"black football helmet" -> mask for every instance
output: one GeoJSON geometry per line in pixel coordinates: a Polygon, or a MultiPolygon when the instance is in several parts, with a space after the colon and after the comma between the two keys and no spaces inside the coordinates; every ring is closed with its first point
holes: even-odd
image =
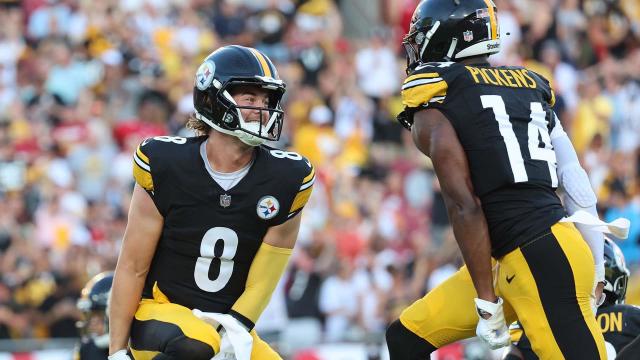
{"type": "Polygon", "coordinates": [[[280,102],[285,92],[285,83],[279,78],[276,68],[270,59],[260,51],[252,48],[235,45],[231,45],[217,49],[208,56],[200,66],[196,73],[194,87],[194,97],[195,117],[218,131],[235,136],[250,146],[256,146],[266,141],[275,141],[279,139],[282,128],[284,115],[280,102]],[[256,85],[269,92],[269,104],[267,108],[243,106],[239,107],[231,96],[229,90],[239,85],[256,85]],[[250,109],[259,109],[263,116],[267,116],[268,122],[245,122],[239,108],[250,109]]]}
{"type": "Polygon", "coordinates": [[[496,7],[492,0],[424,0],[419,3],[414,12],[408,33],[403,40],[403,45],[407,54],[407,73],[411,72],[419,63],[449,61],[458,61],[463,58],[481,55],[490,55],[500,51],[500,38],[496,7]]]}
{"type": "Polygon", "coordinates": [[[627,287],[628,280],[630,273],[628,269],[622,252],[615,242],[605,237],[604,255],[605,263],[605,277],[606,283],[603,292],[606,294],[605,305],[620,304],[624,303],[627,287]]]}
{"type": "Polygon", "coordinates": [[[82,319],[77,325],[80,330],[82,336],[91,337],[97,346],[103,348],[108,346],[108,319],[106,313],[114,276],[113,272],[109,271],[100,273],[89,280],[81,292],[81,296],[77,303],[77,307],[82,313],[82,319]],[[91,322],[96,321],[105,322],[101,332],[97,333],[92,327],[91,322]]]}

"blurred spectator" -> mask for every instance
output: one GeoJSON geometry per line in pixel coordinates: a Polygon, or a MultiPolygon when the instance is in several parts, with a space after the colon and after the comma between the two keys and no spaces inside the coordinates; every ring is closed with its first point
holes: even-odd
{"type": "Polygon", "coordinates": [[[351,260],[345,260],[340,261],[334,274],[330,275],[324,282],[321,289],[319,301],[320,309],[325,317],[325,340],[329,342],[344,341],[353,336],[352,332],[356,330],[355,323],[358,317],[358,300],[361,292],[354,274],[354,266],[351,260]]]}
{"type": "Polygon", "coordinates": [[[139,144],[144,138],[167,134],[167,125],[171,112],[171,106],[165,94],[153,90],[142,93],[138,101],[138,117],[131,120],[118,123],[113,130],[115,139],[118,143],[120,147],[127,147],[131,143],[139,144]]]}
{"type": "Polygon", "coordinates": [[[581,99],[578,104],[575,117],[570,132],[573,144],[578,154],[583,154],[589,144],[598,133],[605,138],[609,138],[609,119],[613,111],[613,106],[609,98],[605,97],[601,92],[601,87],[598,79],[594,75],[583,78],[580,85],[581,99]]]}
{"type": "Polygon", "coordinates": [[[604,217],[604,221],[611,221],[619,217],[623,217],[632,220],[628,238],[623,241],[617,243],[625,255],[625,258],[630,267],[634,267],[640,265],[640,225],[637,220],[640,219],[640,204],[636,201],[630,201],[629,193],[622,182],[618,180],[614,180],[610,190],[609,201],[609,206],[604,217]]]}

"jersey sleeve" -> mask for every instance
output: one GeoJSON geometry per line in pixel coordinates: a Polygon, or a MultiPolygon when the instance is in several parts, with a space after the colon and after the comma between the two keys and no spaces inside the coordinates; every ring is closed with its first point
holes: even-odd
{"type": "Polygon", "coordinates": [[[149,151],[148,147],[144,146],[148,144],[149,140],[147,139],[140,144],[136,149],[133,155],[134,164],[133,168],[133,172],[134,178],[137,184],[138,184],[148,192],[153,194],[154,188],[153,180],[152,178],[151,165],[149,151]]]}
{"type": "Polygon", "coordinates": [[[406,109],[425,107],[433,103],[443,103],[447,94],[448,85],[441,74],[441,70],[435,65],[426,64],[419,67],[410,75],[404,80],[401,91],[402,102],[406,109]]]}
{"type": "Polygon", "coordinates": [[[551,86],[549,81],[543,76],[530,70],[528,71],[536,76],[536,81],[539,85],[540,89],[543,93],[544,101],[545,99],[552,108],[555,104],[555,94],[551,86]]]}
{"type": "Polygon", "coordinates": [[[308,170],[305,172],[303,172],[304,176],[300,182],[300,185],[294,198],[290,208],[288,212],[287,219],[294,217],[297,214],[302,211],[308,200],[312,192],[313,187],[315,180],[315,170],[312,164],[306,159],[303,160],[308,166],[308,170]]]}

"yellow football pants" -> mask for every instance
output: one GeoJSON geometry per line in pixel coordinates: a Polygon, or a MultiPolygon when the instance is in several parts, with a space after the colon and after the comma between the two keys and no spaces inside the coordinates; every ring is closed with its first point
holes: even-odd
{"type": "MultiPolygon", "coordinates": [[[[154,292],[154,299],[142,299],[135,314],[131,329],[131,352],[135,360],[150,360],[160,353],[172,354],[176,358],[203,358],[210,359],[220,349],[220,335],[213,326],[198,318],[186,307],[172,303],[155,287],[154,292]]],[[[253,344],[251,355],[251,360],[282,360],[278,354],[252,330],[253,344]]]]}
{"type": "MultiPolygon", "coordinates": [[[[567,359],[572,360],[606,359],[604,340],[590,306],[590,296],[594,283],[594,262],[589,248],[573,224],[569,223],[556,223],[549,233],[509,253],[499,260],[494,272],[496,293],[504,299],[504,310],[507,325],[518,319],[529,336],[534,352],[543,360],[567,359]]],[[[474,336],[478,318],[473,300],[477,295],[467,268],[463,266],[459,271],[402,312],[400,320],[404,326],[436,347],[441,347],[456,341],[474,336]]]]}

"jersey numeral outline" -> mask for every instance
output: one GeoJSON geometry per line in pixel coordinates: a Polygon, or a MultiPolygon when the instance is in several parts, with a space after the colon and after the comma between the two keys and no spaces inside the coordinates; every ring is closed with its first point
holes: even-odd
{"type": "Polygon", "coordinates": [[[270,150],[270,154],[275,157],[278,158],[284,158],[294,160],[302,160],[303,158],[301,155],[295,152],[286,151],[280,150],[270,150]]]}
{"type": "Polygon", "coordinates": [[[201,289],[208,292],[218,292],[226,286],[232,276],[234,265],[234,258],[236,254],[238,246],[238,235],[232,229],[224,227],[215,227],[208,230],[203,237],[200,247],[200,256],[196,262],[194,273],[196,285],[201,289]],[[214,258],[220,259],[220,269],[217,277],[214,279],[209,279],[209,270],[214,258]],[[223,250],[220,256],[215,255],[214,250],[218,241],[222,241],[223,245],[223,250]]]}
{"type": "Polygon", "coordinates": [[[177,136],[157,136],[152,139],[165,142],[169,142],[177,144],[185,144],[187,140],[186,138],[177,136]]]}
{"type": "MultiPolygon", "coordinates": [[[[530,120],[527,126],[527,143],[530,155],[530,159],[545,161],[548,166],[552,186],[557,188],[558,182],[556,170],[557,164],[556,156],[552,146],[547,126],[546,114],[540,102],[530,102],[530,120]],[[541,142],[545,147],[540,147],[541,142]]],[[[483,107],[492,109],[501,135],[505,144],[510,165],[515,183],[527,182],[529,177],[526,171],[523,155],[520,148],[520,145],[516,136],[502,97],[498,95],[484,95],[480,96],[483,107]]]]}

